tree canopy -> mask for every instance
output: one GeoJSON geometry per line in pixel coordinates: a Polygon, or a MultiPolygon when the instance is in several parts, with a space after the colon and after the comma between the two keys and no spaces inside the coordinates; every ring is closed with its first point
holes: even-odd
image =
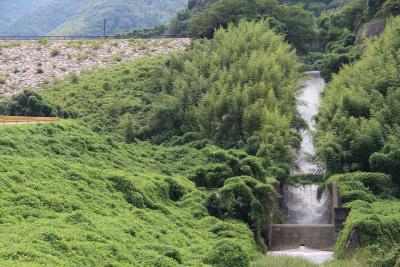
{"type": "Polygon", "coordinates": [[[356,63],[343,68],[339,75],[335,76],[324,93],[323,102],[318,118],[318,124],[317,145],[320,156],[324,158],[328,169],[332,173],[360,170],[367,171],[373,170],[391,174],[396,183],[400,183],[399,170],[399,159],[400,147],[398,142],[400,135],[400,113],[399,109],[400,99],[399,89],[400,84],[399,61],[398,55],[400,48],[400,19],[394,19],[389,24],[384,34],[375,42],[369,44],[363,58],[356,63]]]}

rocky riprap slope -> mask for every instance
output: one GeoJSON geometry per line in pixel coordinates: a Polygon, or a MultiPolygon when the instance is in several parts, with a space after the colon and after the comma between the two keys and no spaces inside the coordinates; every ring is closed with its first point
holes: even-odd
{"type": "Polygon", "coordinates": [[[0,97],[9,97],[27,88],[32,88],[42,84],[52,83],[69,75],[78,74],[83,71],[93,68],[105,67],[109,65],[139,58],[145,56],[152,56],[169,53],[182,50],[190,44],[190,39],[151,39],[147,40],[133,39],[128,40],[109,40],[75,41],[0,41],[0,97]]]}

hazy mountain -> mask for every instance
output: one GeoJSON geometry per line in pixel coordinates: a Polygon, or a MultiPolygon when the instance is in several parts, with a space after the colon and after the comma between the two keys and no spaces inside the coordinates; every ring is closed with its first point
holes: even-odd
{"type": "Polygon", "coordinates": [[[185,6],[187,0],[115,0],[111,1],[105,0],[90,1],[82,11],[75,15],[72,19],[67,21],[55,29],[52,33],[65,35],[74,34],[101,34],[103,31],[103,20],[107,19],[107,34],[113,34],[132,29],[148,28],[166,21],[176,14],[177,11],[185,6]]]}
{"type": "MultiPolygon", "coordinates": [[[[151,27],[167,20],[177,13],[177,11],[185,6],[187,0],[115,0],[111,1],[105,0],[39,0],[43,5],[35,5],[30,8],[25,7],[26,12],[0,30],[0,34],[15,35],[46,35],[50,34],[61,35],[101,35],[103,32],[103,20],[107,19],[107,34],[113,34],[132,29],[151,27]]],[[[12,5],[18,7],[20,2],[29,2],[20,0],[12,5]]],[[[0,10],[6,10],[9,6],[6,6],[0,10]]]]}
{"type": "Polygon", "coordinates": [[[68,0],[67,2],[64,0],[51,0],[45,5],[37,8],[21,17],[12,23],[5,29],[4,34],[9,35],[46,35],[61,24],[68,20],[74,15],[82,9],[89,0],[68,0]]]}
{"type": "Polygon", "coordinates": [[[0,32],[3,32],[5,28],[6,28],[14,21],[25,15],[33,10],[46,4],[52,0],[34,0],[36,1],[28,0],[0,0],[0,32]]]}

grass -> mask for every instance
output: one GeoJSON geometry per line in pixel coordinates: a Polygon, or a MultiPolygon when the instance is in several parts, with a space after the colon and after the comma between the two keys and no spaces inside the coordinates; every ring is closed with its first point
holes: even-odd
{"type": "Polygon", "coordinates": [[[115,62],[120,62],[122,61],[122,57],[121,53],[115,53],[114,55],[113,53],[112,60],[115,62]]]}
{"type": "Polygon", "coordinates": [[[317,267],[318,265],[312,263],[305,259],[299,258],[290,257],[276,256],[265,256],[256,262],[252,264],[252,267],[284,267],[282,266],[289,267],[317,267]]]}
{"type": "Polygon", "coordinates": [[[76,54],[76,58],[78,61],[82,61],[93,58],[93,54],[89,52],[79,52],[76,54]]]}
{"type": "Polygon", "coordinates": [[[37,41],[39,45],[46,46],[50,44],[50,41],[47,39],[41,39],[37,41]]]}
{"type": "Polygon", "coordinates": [[[366,259],[371,257],[368,251],[360,250],[353,253],[352,257],[344,259],[338,259],[322,264],[315,264],[305,259],[301,258],[290,257],[282,256],[264,256],[252,263],[251,267],[365,267],[372,266],[367,263],[366,259]]]}
{"type": "Polygon", "coordinates": [[[59,55],[60,55],[61,52],[60,49],[56,48],[53,48],[50,52],[51,57],[55,57],[59,55]]]}
{"type": "Polygon", "coordinates": [[[2,85],[6,83],[7,77],[5,74],[0,73],[0,85],[2,85]]]}
{"type": "Polygon", "coordinates": [[[85,124],[69,120],[52,124],[0,128],[0,233],[2,237],[0,251],[0,266],[42,265],[61,266],[206,266],[203,261],[216,241],[227,237],[241,245],[249,255],[256,256],[252,233],[245,224],[235,221],[222,221],[208,215],[204,205],[207,194],[197,189],[186,177],[188,170],[204,163],[205,158],[201,151],[187,147],[161,147],[142,142],[130,145],[126,145],[92,132],[85,124]],[[171,180],[178,184],[184,194],[179,200],[170,198],[171,180]]]}
{"type": "Polygon", "coordinates": [[[145,58],[131,62],[120,64],[108,68],[82,73],[74,83],[69,82],[68,79],[45,88],[41,93],[49,102],[58,105],[64,109],[79,114],[79,119],[88,123],[95,132],[113,132],[115,136],[121,135],[122,131],[121,126],[125,114],[132,114],[133,118],[142,125],[146,124],[160,94],[159,89],[161,81],[157,80],[164,64],[164,58],[150,59],[145,58]]]}

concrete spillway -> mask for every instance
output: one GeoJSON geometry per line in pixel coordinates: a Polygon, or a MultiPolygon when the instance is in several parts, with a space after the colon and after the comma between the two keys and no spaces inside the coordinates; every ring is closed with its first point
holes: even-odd
{"type": "MultiPolygon", "coordinates": [[[[319,197],[318,192],[318,185],[284,185],[282,191],[282,208],[286,212],[287,216],[284,224],[278,224],[272,225],[270,233],[270,249],[272,250],[269,254],[275,256],[282,256],[303,257],[315,263],[322,263],[333,259],[333,254],[331,251],[335,241],[335,228],[332,216],[333,210],[331,196],[328,190],[323,191],[319,197]]],[[[315,129],[315,117],[318,113],[321,97],[321,93],[325,85],[324,81],[321,77],[319,72],[308,72],[309,78],[304,84],[302,94],[299,99],[298,112],[307,124],[308,128],[301,131],[302,141],[301,146],[297,153],[296,168],[294,173],[299,174],[318,173],[318,167],[311,159],[315,152],[315,148],[313,140],[313,132],[315,129]]]]}
{"type": "Polygon", "coordinates": [[[318,185],[307,185],[301,186],[285,185],[283,188],[283,204],[287,214],[285,224],[327,224],[331,223],[332,209],[330,193],[325,189],[318,198],[318,185]]]}

